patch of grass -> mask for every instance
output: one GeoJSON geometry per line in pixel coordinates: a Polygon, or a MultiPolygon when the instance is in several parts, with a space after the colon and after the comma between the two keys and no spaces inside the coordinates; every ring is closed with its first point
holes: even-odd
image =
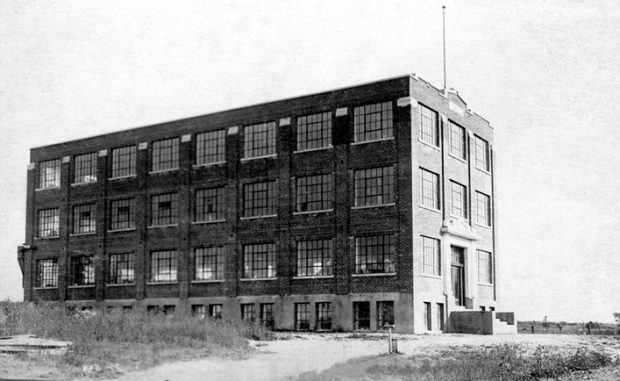
{"type": "Polygon", "coordinates": [[[126,370],[150,367],[165,361],[182,360],[208,356],[243,356],[250,351],[247,339],[265,339],[271,334],[263,327],[238,320],[212,320],[180,315],[153,314],[138,310],[126,312],[118,310],[98,312],[94,314],[77,313],[68,310],[59,303],[26,303],[0,302],[0,314],[4,314],[4,322],[0,326],[0,335],[34,334],[39,337],[73,342],[71,351],[61,356],[49,356],[48,361],[73,376],[100,374],[110,375],[126,370]]]}
{"type": "Polygon", "coordinates": [[[333,367],[321,373],[307,373],[299,377],[299,381],[330,380],[421,380],[444,380],[448,381],[487,380],[525,381],[554,378],[571,372],[596,369],[607,365],[620,364],[619,359],[614,359],[603,350],[583,347],[572,352],[563,354],[556,348],[539,346],[533,351],[514,345],[498,345],[487,347],[466,347],[454,348],[429,356],[414,355],[410,357],[387,355],[359,358],[333,367]]]}

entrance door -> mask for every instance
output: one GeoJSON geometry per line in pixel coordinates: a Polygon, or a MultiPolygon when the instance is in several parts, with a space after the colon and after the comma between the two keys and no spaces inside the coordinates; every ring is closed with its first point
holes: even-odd
{"type": "Polygon", "coordinates": [[[465,305],[465,291],[464,260],[464,249],[460,247],[451,246],[451,268],[452,286],[452,290],[456,305],[463,306],[465,305]]]}

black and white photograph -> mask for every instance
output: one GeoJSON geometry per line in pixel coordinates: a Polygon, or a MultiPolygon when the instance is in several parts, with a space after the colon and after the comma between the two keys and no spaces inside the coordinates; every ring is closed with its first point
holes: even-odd
{"type": "Polygon", "coordinates": [[[0,380],[210,381],[487,380],[620,380],[620,4],[613,0],[476,1],[454,0],[277,0],[0,1],[0,380]]]}

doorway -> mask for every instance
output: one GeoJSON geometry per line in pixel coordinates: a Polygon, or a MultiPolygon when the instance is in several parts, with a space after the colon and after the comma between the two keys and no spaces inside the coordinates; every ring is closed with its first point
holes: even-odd
{"type": "Polygon", "coordinates": [[[455,246],[451,246],[451,267],[452,289],[453,295],[455,299],[455,304],[459,306],[465,306],[465,283],[464,248],[455,246]]]}

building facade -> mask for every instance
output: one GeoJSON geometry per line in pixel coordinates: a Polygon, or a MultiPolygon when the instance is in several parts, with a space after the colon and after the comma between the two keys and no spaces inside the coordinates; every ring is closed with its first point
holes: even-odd
{"type": "Polygon", "coordinates": [[[18,250],[25,301],[58,300],[86,308],[139,308],[192,313],[215,317],[228,316],[254,320],[278,329],[315,330],[377,330],[392,324],[400,332],[450,331],[454,312],[494,310],[497,306],[493,129],[486,120],[470,111],[456,92],[439,90],[416,76],[405,76],[368,84],[232,110],[32,149],[28,173],[26,241],[18,250]]]}

